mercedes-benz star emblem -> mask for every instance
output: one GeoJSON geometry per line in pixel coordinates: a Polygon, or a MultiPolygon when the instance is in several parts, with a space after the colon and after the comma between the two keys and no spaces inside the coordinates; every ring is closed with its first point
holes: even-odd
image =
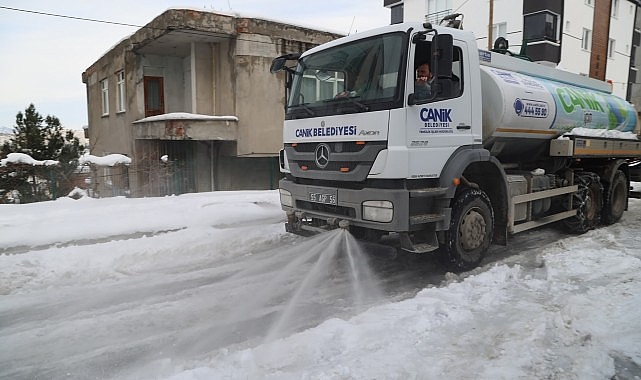
{"type": "Polygon", "coordinates": [[[321,169],[322,169],[326,168],[329,162],[330,149],[328,145],[323,143],[318,145],[315,151],[315,161],[317,166],[321,169]]]}

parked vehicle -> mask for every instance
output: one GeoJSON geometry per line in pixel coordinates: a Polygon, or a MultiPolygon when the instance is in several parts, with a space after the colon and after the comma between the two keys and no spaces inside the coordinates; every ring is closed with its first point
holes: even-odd
{"type": "MultiPolygon", "coordinates": [[[[628,205],[631,163],[641,158],[641,144],[634,133],[638,119],[632,105],[612,94],[609,84],[516,57],[504,48],[491,51],[478,50],[474,33],[456,28],[416,23],[401,23],[338,39],[297,55],[280,56],[273,61],[272,72],[286,71],[288,97],[280,163],[284,178],[280,182],[281,205],[287,214],[286,230],[302,235],[339,227],[347,228],[359,238],[375,240],[389,234],[397,235],[403,250],[420,253],[439,249],[458,270],[472,268],[481,261],[491,243],[507,244],[507,236],[560,220],[571,231],[582,234],[598,225],[618,222],[628,205]],[[429,62],[433,76],[430,97],[420,99],[415,92],[415,69],[423,62],[429,62]]],[[[452,25],[460,14],[446,19],[452,25]]]]}

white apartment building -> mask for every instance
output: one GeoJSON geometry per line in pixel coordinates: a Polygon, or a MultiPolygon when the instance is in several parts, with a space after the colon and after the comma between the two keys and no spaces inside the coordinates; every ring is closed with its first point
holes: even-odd
{"type": "Polygon", "coordinates": [[[641,111],[641,78],[637,78],[637,65],[641,65],[640,49],[641,41],[641,1],[637,0],[384,0],[384,6],[391,9],[391,22],[414,21],[429,21],[436,25],[443,16],[454,13],[464,14],[463,28],[474,32],[480,49],[491,49],[496,38],[503,37],[510,42],[510,52],[519,53],[524,37],[528,40],[526,54],[536,61],[554,65],[561,69],[609,81],[612,85],[613,93],[632,102],[641,111]],[[490,7],[493,11],[490,18],[490,7]]]}

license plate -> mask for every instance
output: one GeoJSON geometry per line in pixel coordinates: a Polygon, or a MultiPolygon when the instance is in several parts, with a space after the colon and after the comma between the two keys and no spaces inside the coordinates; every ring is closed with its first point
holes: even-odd
{"type": "Polygon", "coordinates": [[[331,205],[337,205],[337,190],[321,189],[311,189],[308,193],[308,198],[310,202],[326,204],[331,205]]]}

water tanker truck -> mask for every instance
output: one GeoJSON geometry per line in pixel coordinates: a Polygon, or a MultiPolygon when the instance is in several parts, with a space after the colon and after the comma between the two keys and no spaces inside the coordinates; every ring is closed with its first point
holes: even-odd
{"type": "MultiPolygon", "coordinates": [[[[572,232],[582,233],[599,225],[617,223],[628,206],[631,165],[641,157],[641,145],[634,132],[637,123],[636,112],[629,103],[613,95],[607,83],[522,59],[506,51],[479,50],[472,32],[440,25],[401,23],[346,37],[316,47],[302,54],[289,54],[273,59],[272,72],[285,76],[287,101],[279,166],[284,176],[279,185],[281,205],[287,216],[286,231],[307,235],[343,226],[360,239],[377,240],[388,234],[398,239],[401,249],[417,253],[440,252],[458,271],[477,266],[492,243],[506,245],[509,235],[555,222],[572,232]],[[430,65],[432,77],[427,95],[416,87],[416,70],[423,62],[430,65]]],[[[452,23],[459,15],[455,15],[445,21],[452,23]]]]}

